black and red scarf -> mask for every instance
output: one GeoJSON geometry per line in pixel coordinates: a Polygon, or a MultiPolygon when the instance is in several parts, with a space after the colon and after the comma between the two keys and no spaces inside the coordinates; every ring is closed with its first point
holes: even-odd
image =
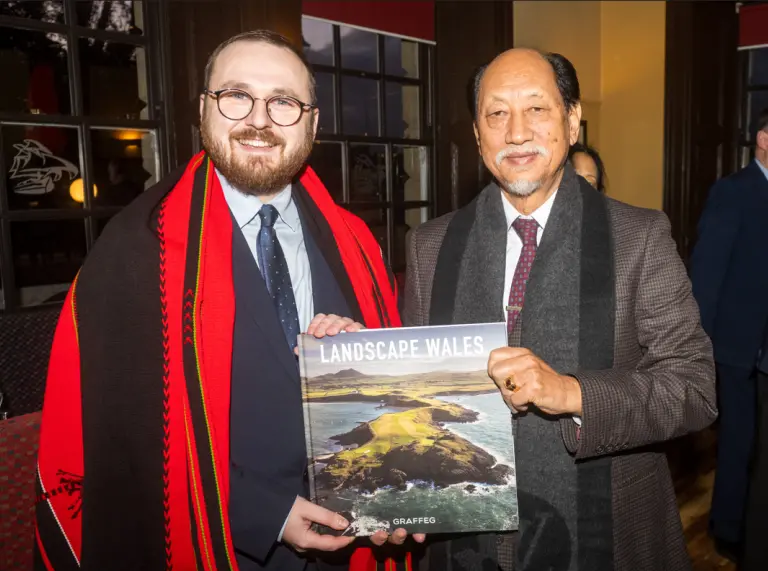
{"type": "MultiPolygon", "coordinates": [[[[235,305],[232,275],[232,219],[211,160],[201,152],[184,169],[143,194],[108,225],[70,289],[58,324],[52,350],[43,413],[38,464],[36,519],[36,568],[50,571],[144,569],[216,571],[237,570],[228,517],[229,481],[229,418],[232,348],[235,305]]],[[[340,256],[341,281],[354,292],[354,315],[370,328],[401,326],[396,293],[376,240],[362,220],[337,206],[314,172],[306,167],[298,181],[302,197],[340,256]]],[[[370,550],[361,548],[354,553],[350,566],[353,571],[373,571],[378,566],[370,550]]]]}

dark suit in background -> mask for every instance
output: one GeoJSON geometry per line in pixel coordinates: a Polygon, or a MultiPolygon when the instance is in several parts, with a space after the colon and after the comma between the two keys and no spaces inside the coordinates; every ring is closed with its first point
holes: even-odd
{"type": "Polygon", "coordinates": [[[757,368],[757,414],[755,447],[751,465],[749,490],[744,529],[744,545],[740,571],[763,571],[768,569],[768,544],[765,539],[766,517],[768,513],[768,331],[765,338],[757,368]]]}
{"type": "MultiPolygon", "coordinates": [[[[233,276],[236,304],[233,351],[231,414],[230,522],[240,571],[270,570],[281,571],[302,571],[307,565],[307,559],[276,540],[297,495],[308,497],[306,474],[307,463],[299,371],[297,361],[286,341],[273,303],[257,265],[242,233],[235,224],[233,235],[233,276]]],[[[361,320],[354,297],[345,297],[353,294],[345,272],[331,269],[342,263],[330,233],[330,228],[310,212],[300,190],[294,186],[293,195],[299,209],[312,278],[314,313],[333,313],[361,320]]],[[[327,554],[327,558],[348,558],[349,551],[339,554],[327,554]]],[[[320,569],[334,568],[320,562],[320,569]]]]}
{"type": "Polygon", "coordinates": [[[754,436],[756,403],[755,380],[755,364],[768,322],[768,180],[758,164],[754,161],[744,169],[717,182],[713,187],[699,223],[699,237],[691,259],[691,276],[693,291],[699,305],[703,327],[712,340],[718,376],[719,424],[717,469],[710,521],[711,530],[717,540],[735,544],[740,542],[747,489],[748,467],[754,436]]]}

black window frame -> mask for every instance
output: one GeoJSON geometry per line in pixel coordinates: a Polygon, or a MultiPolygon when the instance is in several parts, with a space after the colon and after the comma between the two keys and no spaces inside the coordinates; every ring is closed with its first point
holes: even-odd
{"type": "Polygon", "coordinates": [[[69,127],[77,130],[80,170],[84,191],[82,208],[59,209],[11,210],[9,206],[6,170],[2,131],[0,130],[0,276],[0,313],[22,310],[21,289],[16,283],[11,232],[11,223],[19,221],[43,221],[82,220],[84,225],[86,253],[90,252],[98,237],[98,224],[117,214],[123,207],[94,204],[92,193],[94,174],[91,133],[93,129],[154,131],[158,180],[170,171],[172,147],[168,123],[168,97],[163,96],[166,90],[168,25],[167,3],[150,0],[142,0],[143,34],[130,34],[122,32],[97,29],[78,25],[75,0],[62,0],[64,11],[64,23],[54,23],[26,18],[0,15],[0,26],[60,34],[66,37],[68,49],[67,66],[71,114],[40,114],[0,111],[0,127],[8,126],[69,127]],[[120,119],[86,115],[84,111],[79,41],[84,38],[134,45],[145,49],[148,119],[120,119]]]}
{"type": "Polygon", "coordinates": [[[340,143],[342,148],[342,172],[343,182],[341,206],[356,214],[360,211],[379,209],[386,211],[386,246],[383,253],[395,275],[405,272],[405,263],[393,264],[395,243],[395,211],[422,208],[427,208],[426,220],[436,215],[436,149],[437,127],[435,117],[435,65],[436,45],[432,42],[400,36],[383,31],[363,28],[342,22],[336,22],[302,14],[302,29],[304,19],[311,19],[332,25],[333,35],[333,65],[311,64],[313,71],[332,75],[334,90],[334,133],[317,132],[316,143],[340,143]],[[378,81],[378,102],[379,136],[346,134],[342,130],[342,80],[346,76],[378,81]],[[351,199],[350,180],[350,146],[355,144],[381,145],[385,147],[386,183],[386,201],[356,201],[351,199]],[[394,146],[417,147],[425,148],[427,155],[426,178],[427,200],[395,200],[393,178],[393,150],[394,146]],[[387,84],[419,86],[419,138],[399,138],[386,135],[386,90],[387,84]],[[358,29],[376,34],[377,42],[377,72],[361,71],[343,66],[341,48],[341,26],[358,29]],[[392,37],[418,44],[418,79],[385,73],[385,37],[392,37]]]}

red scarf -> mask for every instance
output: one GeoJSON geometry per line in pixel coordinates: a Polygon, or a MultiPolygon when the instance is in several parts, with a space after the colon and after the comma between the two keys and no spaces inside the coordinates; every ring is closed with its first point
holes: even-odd
{"type": "MultiPolygon", "coordinates": [[[[103,438],[84,421],[100,411],[83,416],[89,403],[132,381],[99,372],[99,366],[108,371],[109,356],[98,323],[126,320],[126,327],[116,327],[118,333],[136,323],[131,308],[120,307],[122,298],[138,306],[145,302],[140,283],[160,295],[160,315],[147,322],[147,338],[154,329],[162,339],[162,350],[147,346],[148,361],[153,350],[159,355],[152,385],[163,386],[156,396],[162,401],[162,418],[146,420],[162,427],[162,482],[158,482],[158,496],[163,498],[164,559],[166,569],[213,571],[237,569],[229,526],[229,417],[232,341],[235,311],[232,275],[232,219],[212,163],[202,152],[189,163],[181,179],[152,206],[153,231],[159,241],[159,252],[149,275],[132,273],[130,254],[119,254],[133,246],[126,232],[106,231],[71,287],[57,327],[51,357],[43,413],[38,464],[38,496],[35,548],[46,569],[60,571],[77,564],[87,571],[95,569],[81,539],[100,524],[94,515],[80,516],[84,492],[86,513],[107,497],[97,497],[97,476],[83,475],[85,465],[93,465],[83,453],[98,446],[82,443],[103,438]],[[111,292],[100,296],[91,292],[111,292]]],[[[314,172],[306,167],[299,181],[330,227],[367,328],[400,327],[396,295],[376,240],[360,219],[336,205],[314,172]]],[[[358,549],[351,560],[351,571],[375,571],[376,563],[370,549],[358,549]]],[[[141,205],[131,205],[118,218],[143,214],[141,205]]],[[[126,413],[130,422],[141,410],[126,413]]],[[[135,506],[147,512],[156,506],[135,506]]],[[[144,457],[131,460],[142,465],[144,457]]],[[[139,232],[139,224],[127,226],[139,232]]],[[[145,255],[135,258],[146,264],[145,255]]]]}

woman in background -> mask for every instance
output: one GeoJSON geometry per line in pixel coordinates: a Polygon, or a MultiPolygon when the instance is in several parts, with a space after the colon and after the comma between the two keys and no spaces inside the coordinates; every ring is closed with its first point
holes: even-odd
{"type": "Polygon", "coordinates": [[[599,191],[605,193],[605,188],[606,177],[604,165],[597,151],[593,148],[580,143],[576,143],[570,147],[569,158],[578,175],[582,176],[587,182],[599,191]]]}

